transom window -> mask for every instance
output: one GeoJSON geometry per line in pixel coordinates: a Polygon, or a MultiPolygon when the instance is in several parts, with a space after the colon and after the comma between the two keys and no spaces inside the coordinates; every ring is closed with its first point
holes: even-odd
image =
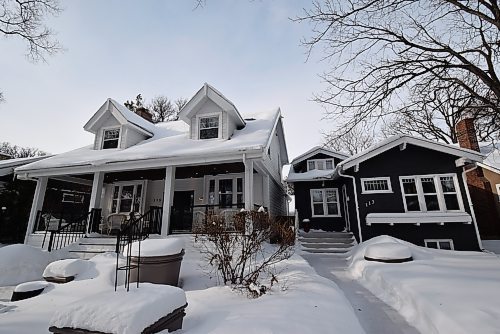
{"type": "Polygon", "coordinates": [[[103,135],[103,140],[102,147],[103,149],[107,149],[118,148],[120,134],[120,130],[119,128],[116,128],[112,129],[108,129],[104,130],[103,135]]]}
{"type": "Polygon", "coordinates": [[[337,188],[332,188],[330,189],[311,189],[311,200],[312,216],[315,217],[327,216],[332,217],[341,217],[340,211],[339,194],[337,188]]]}
{"type": "Polygon", "coordinates": [[[209,139],[218,138],[219,136],[219,116],[211,116],[209,117],[200,117],[199,120],[199,138],[202,139],[209,139]]]}
{"type": "Polygon", "coordinates": [[[308,171],[316,169],[319,170],[333,170],[334,168],[334,163],[333,159],[315,159],[311,160],[308,160],[307,169],[308,171]]]}
{"type": "Polygon", "coordinates": [[[113,193],[111,209],[111,213],[122,213],[139,212],[141,211],[142,197],[142,191],[143,187],[142,184],[125,184],[123,185],[115,185],[113,188],[113,193]]]}
{"type": "Polygon", "coordinates": [[[450,174],[446,175],[432,175],[400,177],[401,186],[405,209],[408,212],[426,212],[439,211],[443,212],[450,211],[463,211],[463,206],[460,193],[458,189],[458,184],[456,174],[450,174]]]}
{"type": "Polygon", "coordinates": [[[453,240],[451,239],[424,239],[425,247],[439,249],[454,250],[453,240]]]}
{"type": "Polygon", "coordinates": [[[392,193],[392,189],[390,179],[389,177],[379,177],[377,178],[362,178],[361,181],[362,189],[362,193],[366,194],[385,193],[392,193]]]}

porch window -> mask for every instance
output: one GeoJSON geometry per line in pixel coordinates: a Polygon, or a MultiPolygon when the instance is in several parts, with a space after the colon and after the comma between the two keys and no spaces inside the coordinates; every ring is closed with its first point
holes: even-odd
{"type": "Polygon", "coordinates": [[[241,178],[237,178],[236,181],[237,185],[236,198],[237,208],[242,208],[244,207],[243,196],[243,179],[241,178]]]}
{"type": "Polygon", "coordinates": [[[221,208],[229,208],[233,207],[242,208],[244,207],[244,182],[242,177],[232,176],[234,177],[229,177],[221,178],[217,177],[208,180],[208,198],[207,205],[217,205],[221,208]]]}
{"type": "Polygon", "coordinates": [[[233,179],[220,179],[219,182],[219,206],[222,208],[227,208],[232,206],[233,200],[233,179]]]}
{"type": "Polygon", "coordinates": [[[103,149],[107,149],[118,148],[119,139],[120,135],[120,131],[119,127],[114,129],[108,129],[104,130],[103,135],[103,142],[102,147],[103,149]]]}
{"type": "Polygon", "coordinates": [[[312,217],[319,217],[323,216],[330,217],[340,217],[340,206],[338,190],[337,188],[333,188],[329,189],[311,189],[311,199],[312,217]]]}
{"type": "Polygon", "coordinates": [[[451,239],[424,239],[425,247],[439,249],[454,250],[453,240],[451,239]]]}
{"type": "Polygon", "coordinates": [[[114,186],[113,193],[112,203],[111,208],[111,213],[122,213],[139,212],[141,211],[142,195],[142,184],[130,184],[126,185],[118,185],[114,186]]]}
{"type": "Polygon", "coordinates": [[[463,211],[457,184],[456,174],[450,174],[446,175],[428,175],[405,177],[400,178],[403,197],[406,212],[424,212],[439,211],[443,212],[452,211],[463,211]]]}
{"type": "Polygon", "coordinates": [[[211,116],[209,117],[203,117],[199,118],[199,138],[202,139],[209,139],[218,138],[219,136],[219,116],[211,116]]]}

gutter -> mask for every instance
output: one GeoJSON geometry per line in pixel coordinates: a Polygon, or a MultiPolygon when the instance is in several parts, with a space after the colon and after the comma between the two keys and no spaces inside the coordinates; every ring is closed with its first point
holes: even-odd
{"type": "Polygon", "coordinates": [[[465,166],[463,166],[462,179],[470,209],[473,222],[474,222],[474,226],[476,233],[477,238],[479,247],[480,247],[481,251],[485,251],[484,247],[483,247],[478,228],[473,204],[471,199],[469,190],[467,182],[467,178],[466,174],[478,168],[477,164],[474,164],[474,167],[468,170],[465,169],[465,166]]]}
{"type": "Polygon", "coordinates": [[[338,173],[339,176],[342,177],[350,178],[352,180],[354,191],[356,209],[357,217],[358,228],[359,242],[362,243],[363,241],[361,226],[358,200],[356,183],[355,181],[355,177],[350,175],[342,174],[342,170],[343,164],[342,166],[341,164],[339,169],[339,165],[337,165],[338,173]]]}

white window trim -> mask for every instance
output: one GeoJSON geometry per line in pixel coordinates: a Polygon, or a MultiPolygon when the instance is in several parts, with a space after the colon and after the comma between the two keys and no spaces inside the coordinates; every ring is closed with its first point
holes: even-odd
{"type": "Polygon", "coordinates": [[[115,186],[119,186],[119,192],[117,202],[117,210],[119,210],[121,203],[121,194],[123,186],[134,186],[134,194],[136,197],[135,193],[138,185],[142,185],[141,203],[139,204],[140,208],[140,213],[144,213],[145,206],[146,200],[145,202],[145,197],[147,193],[146,186],[146,181],[118,181],[120,182],[115,182],[111,184],[109,201],[109,213],[127,214],[131,212],[120,212],[122,211],[114,212],[112,211],[113,203],[114,190],[115,186]]]}
{"type": "Polygon", "coordinates": [[[326,167],[322,170],[334,170],[335,168],[335,162],[333,158],[326,158],[322,159],[311,159],[307,160],[307,171],[316,170],[320,170],[316,167],[318,167],[318,162],[322,161],[324,163],[324,167],[326,167]],[[326,166],[326,162],[327,160],[331,160],[332,162],[332,169],[327,169],[326,166]],[[310,169],[309,166],[309,162],[314,162],[315,167],[314,169],[310,169]]]}
{"type": "Polygon", "coordinates": [[[361,178],[360,181],[361,179],[362,194],[370,194],[389,193],[393,193],[391,181],[390,177],[373,177],[369,178],[361,178]],[[383,180],[387,181],[388,186],[388,190],[366,190],[365,187],[365,181],[377,181],[379,180],[383,180]]]}
{"type": "Polygon", "coordinates": [[[449,242],[451,250],[454,250],[454,244],[452,239],[424,239],[425,248],[429,246],[427,244],[431,242],[436,242],[437,244],[437,249],[441,249],[440,242],[449,242]]]}
{"type": "Polygon", "coordinates": [[[123,127],[121,126],[110,126],[108,127],[103,127],[101,130],[101,140],[100,149],[104,149],[103,147],[105,142],[104,135],[106,130],[114,130],[118,129],[119,131],[118,144],[116,148],[120,148],[121,146],[122,135],[123,131],[123,127]]]}
{"type": "Polygon", "coordinates": [[[319,189],[310,189],[310,196],[311,214],[313,218],[318,217],[318,218],[323,217],[341,217],[340,202],[340,198],[338,188],[323,188],[319,189]],[[314,212],[313,191],[317,190],[322,191],[323,201],[323,211],[324,213],[328,212],[327,207],[326,196],[326,192],[331,190],[336,192],[337,200],[337,204],[336,202],[339,215],[315,215],[314,212]]]}
{"type": "Polygon", "coordinates": [[[457,174],[453,173],[448,173],[444,174],[438,174],[416,175],[399,176],[401,193],[405,212],[465,212],[461,191],[458,181],[457,174]],[[433,178],[436,186],[436,191],[440,210],[427,211],[422,187],[420,179],[422,178],[433,178]],[[440,177],[452,177],[456,191],[459,208],[458,210],[446,210],[446,207],[441,183],[439,180],[440,177]],[[402,179],[411,178],[415,179],[416,183],[417,195],[419,203],[420,209],[419,211],[408,211],[405,196],[402,179]]]}
{"type": "Polygon", "coordinates": [[[222,137],[222,113],[220,112],[217,112],[213,113],[209,113],[196,115],[196,121],[198,132],[196,137],[200,140],[212,140],[221,139],[222,137]],[[218,138],[202,139],[200,137],[201,128],[200,125],[200,119],[203,118],[208,118],[213,117],[216,116],[219,118],[218,134],[218,138]]]}
{"type": "Polygon", "coordinates": [[[219,193],[220,195],[219,186],[219,179],[232,179],[233,185],[233,199],[232,204],[237,204],[237,195],[242,193],[242,203],[245,203],[245,177],[244,173],[233,173],[229,174],[223,174],[214,176],[206,177],[204,181],[205,187],[205,205],[219,205],[219,193]],[[210,182],[213,179],[215,183],[214,193],[216,194],[214,204],[209,204],[210,182]],[[237,181],[238,177],[242,179],[242,192],[237,192],[237,181]]]}

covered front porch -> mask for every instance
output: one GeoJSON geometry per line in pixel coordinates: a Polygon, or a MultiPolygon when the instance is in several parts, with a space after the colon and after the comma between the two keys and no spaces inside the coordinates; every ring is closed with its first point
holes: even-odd
{"type": "Polygon", "coordinates": [[[190,233],[210,215],[220,215],[228,220],[241,209],[251,210],[261,206],[269,208],[269,176],[264,172],[264,168],[251,160],[220,163],[172,166],[135,170],[109,171],[99,171],[92,173],[57,176],[42,176],[38,178],[27,234],[44,233],[48,230],[59,230],[70,224],[79,224],[79,232],[89,235],[95,233],[106,235],[115,235],[129,224],[139,219],[145,220],[151,234],[165,235],[175,233],[190,233]],[[67,211],[68,204],[54,205],[54,202],[60,202],[73,200],[71,213],[67,211]],[[70,192],[69,189],[79,189],[70,192]]]}

